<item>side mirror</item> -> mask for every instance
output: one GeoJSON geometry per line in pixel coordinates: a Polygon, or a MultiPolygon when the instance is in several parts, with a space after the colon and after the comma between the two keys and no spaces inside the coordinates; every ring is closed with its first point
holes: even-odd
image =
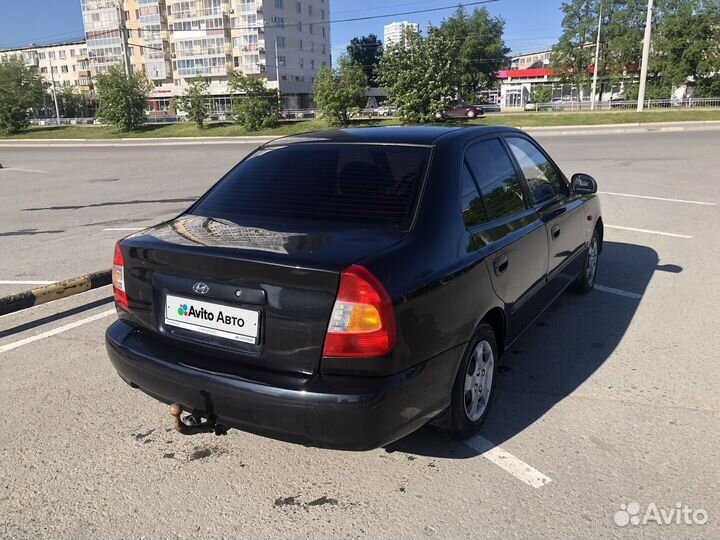
{"type": "Polygon", "coordinates": [[[598,188],[596,180],[590,175],[582,173],[577,173],[572,176],[571,183],[573,191],[579,194],[593,194],[597,192],[598,188]]]}

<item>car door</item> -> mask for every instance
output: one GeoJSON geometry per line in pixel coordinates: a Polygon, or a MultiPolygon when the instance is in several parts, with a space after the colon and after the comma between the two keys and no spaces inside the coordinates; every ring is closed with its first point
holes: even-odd
{"type": "Polygon", "coordinates": [[[471,229],[473,244],[487,253],[486,262],[495,293],[504,302],[508,321],[506,336],[508,342],[512,341],[535,317],[544,306],[538,304],[537,292],[545,285],[548,255],[547,237],[544,224],[529,203],[527,191],[507,149],[498,137],[473,142],[465,151],[465,161],[481,195],[480,202],[468,208],[474,212],[482,212],[484,223],[471,229]]]}
{"type": "Polygon", "coordinates": [[[530,201],[545,225],[549,248],[548,271],[548,285],[545,296],[548,303],[567,286],[581,270],[586,239],[586,217],[583,211],[583,201],[581,197],[573,193],[569,184],[559,169],[546,154],[541,147],[529,138],[513,135],[504,137],[529,189],[530,201]]]}

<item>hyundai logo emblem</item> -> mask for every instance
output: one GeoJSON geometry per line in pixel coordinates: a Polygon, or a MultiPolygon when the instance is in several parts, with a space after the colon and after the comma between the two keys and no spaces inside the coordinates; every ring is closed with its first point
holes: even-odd
{"type": "Polygon", "coordinates": [[[200,282],[193,284],[193,291],[198,294],[204,295],[208,293],[209,291],[209,287],[207,284],[200,282]]]}

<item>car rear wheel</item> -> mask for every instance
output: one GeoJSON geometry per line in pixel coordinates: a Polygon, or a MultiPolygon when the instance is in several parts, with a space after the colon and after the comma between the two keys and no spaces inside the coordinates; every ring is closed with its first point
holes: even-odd
{"type": "Polygon", "coordinates": [[[449,420],[447,430],[450,435],[456,438],[465,439],[470,437],[479,431],[488,413],[494,394],[494,385],[498,355],[498,348],[494,332],[491,326],[485,323],[481,323],[473,339],[469,344],[457,374],[452,393],[449,420]]]}
{"type": "Polygon", "coordinates": [[[467,112],[467,117],[471,119],[474,118],[475,118],[476,114],[475,111],[471,110],[467,112]]]}
{"type": "Polygon", "coordinates": [[[596,278],[599,259],[600,244],[599,233],[597,229],[594,232],[586,253],[584,268],[576,280],[573,288],[575,292],[583,294],[590,292],[594,287],[596,278]]]}

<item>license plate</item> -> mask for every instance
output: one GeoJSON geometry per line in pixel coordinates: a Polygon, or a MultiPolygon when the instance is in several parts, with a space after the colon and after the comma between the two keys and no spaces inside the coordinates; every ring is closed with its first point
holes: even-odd
{"type": "Polygon", "coordinates": [[[165,324],[205,334],[221,337],[240,342],[256,344],[258,335],[259,317],[258,311],[226,306],[220,304],[167,294],[166,299],[165,324]]]}

